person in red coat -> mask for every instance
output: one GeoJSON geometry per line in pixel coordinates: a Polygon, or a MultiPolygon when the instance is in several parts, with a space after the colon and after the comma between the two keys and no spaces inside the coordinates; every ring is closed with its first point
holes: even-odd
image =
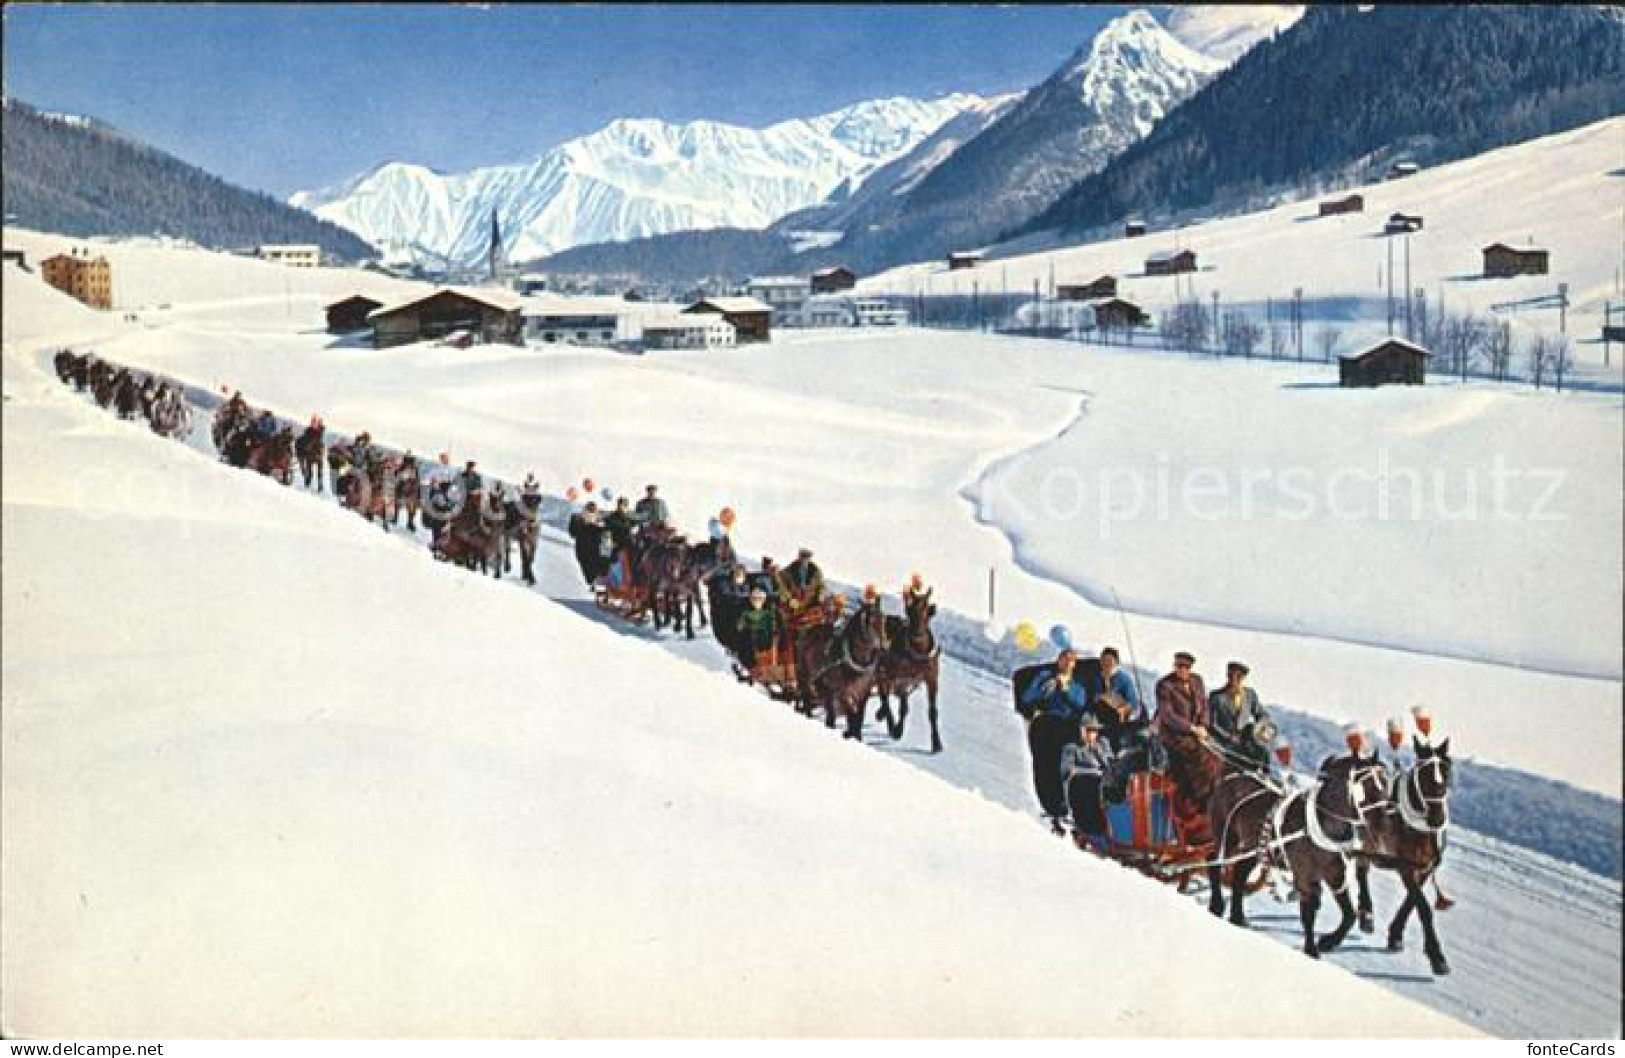
{"type": "Polygon", "coordinates": [[[1159,737],[1168,751],[1171,776],[1191,811],[1204,812],[1218,772],[1218,758],[1205,747],[1209,725],[1208,697],[1201,677],[1193,671],[1195,657],[1187,652],[1181,651],[1175,654],[1173,672],[1163,677],[1156,686],[1157,708],[1153,723],[1159,737]]]}

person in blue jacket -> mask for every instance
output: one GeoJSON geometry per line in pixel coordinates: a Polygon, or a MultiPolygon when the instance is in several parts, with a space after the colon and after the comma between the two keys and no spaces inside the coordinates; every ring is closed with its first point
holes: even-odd
{"type": "Polygon", "coordinates": [[[1022,710],[1028,721],[1028,738],[1032,759],[1035,791],[1042,810],[1056,834],[1065,834],[1063,822],[1069,812],[1060,771],[1061,756],[1065,746],[1079,740],[1079,721],[1088,704],[1087,690],[1075,672],[1077,656],[1073,649],[1065,648],[1058,653],[1056,660],[1038,671],[1021,697],[1022,710]]]}

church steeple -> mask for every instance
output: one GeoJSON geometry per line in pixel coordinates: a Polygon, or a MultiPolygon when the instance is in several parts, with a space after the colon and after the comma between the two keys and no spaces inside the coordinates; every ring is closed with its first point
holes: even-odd
{"type": "Polygon", "coordinates": [[[488,261],[489,278],[493,281],[497,280],[500,267],[502,263],[502,243],[499,223],[496,208],[493,206],[491,213],[488,261]]]}

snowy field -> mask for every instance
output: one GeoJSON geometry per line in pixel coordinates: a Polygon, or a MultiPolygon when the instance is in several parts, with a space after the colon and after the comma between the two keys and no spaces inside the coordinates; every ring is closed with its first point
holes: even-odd
{"type": "Polygon", "coordinates": [[[4,355],[4,752],[5,1023],[11,1036],[666,1036],[1469,1035],[1469,1027],[1268,940],[1215,922],[1186,898],[1036,834],[1024,815],[842,742],[705,667],[669,656],[527,593],[430,562],[414,543],[90,408],[9,343],[4,355]],[[1077,980],[1093,982],[1070,1003],[1023,982],[1077,980]],[[1090,974],[1105,950],[1113,953],[1111,974],[1090,974]]]}
{"type": "MultiPolygon", "coordinates": [[[[1599,342],[1604,303],[1625,304],[1621,283],[1622,186],[1625,182],[1625,117],[1612,119],[1441,166],[1406,178],[1339,190],[1258,212],[1125,239],[1013,256],[949,274],[941,261],[905,266],[860,280],[859,291],[900,295],[981,293],[1030,291],[1035,283],[1084,283],[1106,273],[1119,276],[1118,294],[1160,315],[1174,300],[1192,293],[1206,306],[1215,292],[1225,307],[1241,306],[1262,325],[1266,299],[1273,299],[1278,323],[1295,286],[1308,298],[1377,298],[1377,316],[1364,321],[1307,319],[1306,347],[1317,352],[1316,333],[1324,322],[1342,331],[1341,354],[1354,352],[1360,341],[1386,334],[1384,270],[1394,241],[1395,297],[1404,298],[1403,242],[1380,235],[1384,222],[1395,211],[1424,217],[1424,228],[1409,237],[1411,286],[1424,289],[1430,310],[1489,312],[1491,306],[1555,294],[1559,283],[1569,284],[1568,331],[1580,375],[1618,386],[1625,358],[1616,350],[1606,370],[1599,342]],[[1481,248],[1496,242],[1522,247],[1549,249],[1551,275],[1483,279],[1481,248]],[[1195,250],[1199,270],[1190,280],[1145,276],[1145,261],[1154,251],[1195,250]],[[1319,218],[1317,203],[1355,193],[1364,196],[1364,212],[1319,218]]],[[[1561,321],[1556,306],[1515,310],[1508,317],[1521,337],[1537,331],[1557,335],[1561,321]]]]}
{"type": "Polygon", "coordinates": [[[1373,728],[1420,700],[1435,707],[1462,755],[1569,782],[1617,799],[1621,788],[1621,450],[1618,394],[1539,392],[1481,383],[1342,392],[1319,365],[1245,363],[956,333],[782,334],[771,347],[635,358],[602,351],[338,347],[319,329],[321,300],[344,291],[343,273],[298,274],[266,265],[232,279],[237,297],[220,297],[216,268],[256,264],[173,250],[159,268],[111,248],[120,299],[150,305],[149,268],[171,293],[192,272],[207,296],[139,314],[137,325],[78,310],[28,277],[8,278],[7,335],[44,341],[108,332],[92,345],[111,358],[177,375],[212,390],[226,383],[298,420],[313,413],[430,455],[444,451],[515,481],[533,470],[553,493],[586,476],[631,495],[658,481],[682,524],[697,531],[726,503],[740,514],[735,539],[744,554],[787,556],[807,542],[829,574],[893,591],[920,570],[950,609],[985,618],[989,569],[996,571],[998,623],[1068,624],[1086,645],[1125,644],[1112,593],[1124,602],[1141,664],[1160,671],[1175,649],[1192,649],[1210,677],[1232,656],[1247,659],[1264,700],[1339,722],[1353,718],[1373,728]],[[275,285],[321,282],[321,290],[277,293],[275,285]]]}

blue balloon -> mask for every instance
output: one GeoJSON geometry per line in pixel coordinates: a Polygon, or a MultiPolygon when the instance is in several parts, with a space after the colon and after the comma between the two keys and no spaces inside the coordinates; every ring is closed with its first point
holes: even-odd
{"type": "Polygon", "coordinates": [[[614,494],[610,488],[606,486],[601,491],[601,495],[604,500],[609,501],[614,500],[614,494]]]}
{"type": "Polygon", "coordinates": [[[1072,635],[1065,625],[1057,624],[1050,629],[1049,636],[1052,642],[1057,648],[1065,650],[1073,647],[1072,635]]]}

